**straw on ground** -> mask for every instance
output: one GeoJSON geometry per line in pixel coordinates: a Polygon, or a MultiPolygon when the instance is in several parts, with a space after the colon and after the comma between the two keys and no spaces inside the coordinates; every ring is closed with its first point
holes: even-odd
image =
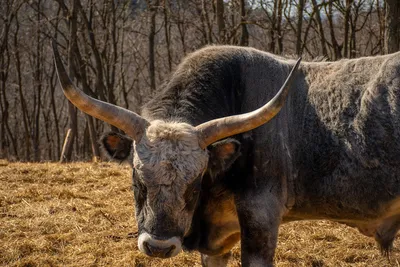
{"type": "MultiPolygon", "coordinates": [[[[1,160],[0,165],[0,266],[135,266],[200,266],[199,253],[181,253],[176,258],[163,260],[149,258],[140,253],[137,247],[137,231],[134,214],[130,167],[111,163],[78,163],[63,165],[52,163],[33,164],[29,163],[11,163],[1,160]]],[[[362,236],[357,230],[327,221],[289,223],[281,227],[276,258],[276,266],[400,266],[400,242],[396,241],[391,261],[381,255],[373,239],[362,236]]],[[[229,266],[240,266],[240,247],[233,249],[233,257],[229,266]]]]}

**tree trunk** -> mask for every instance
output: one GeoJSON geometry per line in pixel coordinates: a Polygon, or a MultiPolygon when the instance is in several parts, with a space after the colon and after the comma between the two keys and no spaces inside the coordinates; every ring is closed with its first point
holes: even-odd
{"type": "Polygon", "coordinates": [[[9,2],[3,8],[7,8],[7,13],[8,17],[2,19],[4,24],[3,29],[1,33],[0,44],[0,108],[1,112],[0,143],[0,158],[7,158],[10,151],[10,146],[9,142],[11,141],[16,159],[19,160],[18,155],[17,142],[9,125],[9,103],[6,95],[7,87],[7,83],[11,58],[11,52],[9,49],[8,38],[9,40],[9,32],[11,28],[11,24],[19,8],[17,7],[15,11],[11,10],[11,6],[9,2]]]}
{"type": "Polygon", "coordinates": [[[297,8],[297,21],[296,40],[296,54],[299,56],[301,56],[302,52],[302,30],[303,14],[304,4],[305,0],[299,0],[299,2],[297,8]]]}
{"type": "Polygon", "coordinates": [[[209,44],[213,43],[212,32],[212,25],[211,25],[209,16],[206,3],[207,0],[202,0],[202,17],[204,20],[207,27],[206,35],[207,37],[207,43],[209,44]]]}
{"type": "Polygon", "coordinates": [[[271,20],[270,31],[270,36],[271,40],[269,46],[269,50],[271,53],[275,53],[276,40],[276,29],[277,17],[278,1],[280,0],[274,0],[272,16],[271,20]]]}
{"type": "Polygon", "coordinates": [[[220,44],[224,44],[225,42],[226,29],[224,17],[224,1],[222,0],[216,0],[216,17],[218,29],[219,38],[219,42],[220,44]]]}
{"type": "MultiPolygon", "coordinates": [[[[385,29],[386,31],[385,20],[384,16],[385,15],[381,14],[386,12],[381,12],[385,9],[382,6],[386,7],[386,5],[382,4],[380,0],[377,0],[375,6],[375,8],[377,13],[379,24],[379,32],[378,43],[376,48],[380,51],[380,55],[381,54],[385,53],[385,29]]],[[[375,54],[373,49],[371,53],[375,54]]],[[[386,0],[382,0],[384,1],[386,0]]]]}
{"type": "Polygon", "coordinates": [[[168,69],[170,73],[172,70],[172,59],[170,45],[170,35],[171,37],[170,30],[170,22],[169,9],[169,5],[168,0],[164,0],[164,4],[163,8],[164,14],[164,30],[166,46],[168,63],[168,69]]]}
{"type": "Polygon", "coordinates": [[[282,0],[277,0],[278,2],[277,18],[276,25],[276,29],[278,44],[278,54],[282,54],[283,52],[283,42],[282,25],[282,21],[283,5],[282,0]]]}
{"type": "Polygon", "coordinates": [[[148,39],[149,61],[149,71],[150,87],[152,92],[154,92],[156,88],[155,73],[155,37],[156,33],[155,31],[156,25],[156,21],[157,7],[159,3],[159,0],[153,1],[150,0],[146,2],[148,2],[148,6],[150,13],[149,34],[148,39]]]}
{"type": "MultiPolygon", "coordinates": [[[[57,148],[56,152],[57,158],[60,154],[61,156],[61,142],[59,126],[59,120],[57,115],[56,106],[55,95],[54,97],[56,87],[55,86],[54,82],[53,82],[50,84],[51,88],[51,94],[50,92],[51,97],[50,99],[53,118],[55,126],[54,125],[56,132],[57,145],[56,148],[57,148]]],[[[55,69],[53,69],[52,78],[53,78],[55,73],[55,69]]]]}
{"type": "Polygon", "coordinates": [[[350,14],[353,0],[346,0],[346,4],[344,18],[344,25],[345,29],[344,36],[344,45],[343,43],[344,49],[344,57],[349,57],[349,38],[350,20],[350,14]]]}
{"type": "Polygon", "coordinates": [[[97,137],[94,125],[94,119],[90,115],[86,115],[86,117],[88,125],[89,134],[92,152],[92,160],[93,162],[97,162],[100,158],[100,154],[99,147],[97,143],[97,137]]]}
{"type": "Polygon", "coordinates": [[[247,29],[246,20],[246,9],[245,0],[240,0],[241,21],[241,33],[240,42],[240,46],[248,46],[249,44],[249,34],[247,29]]]}
{"type": "Polygon", "coordinates": [[[322,26],[322,21],[319,7],[316,0],[312,0],[314,11],[315,13],[318,26],[319,35],[321,44],[322,51],[322,55],[326,57],[328,56],[328,54],[326,46],[326,42],[323,25],[322,26]]]}
{"type": "Polygon", "coordinates": [[[386,0],[386,29],[385,38],[386,42],[385,45],[385,49],[386,53],[392,53],[396,52],[400,50],[400,5],[399,0],[386,0]]]}
{"type": "Polygon", "coordinates": [[[18,16],[16,16],[16,29],[14,37],[14,44],[15,52],[14,54],[16,66],[18,86],[18,89],[21,107],[23,125],[24,129],[25,149],[25,161],[30,161],[30,157],[31,140],[29,128],[28,123],[28,110],[23,92],[22,77],[21,64],[20,51],[18,39],[19,34],[19,29],[20,25],[18,20],[18,16]]]}
{"type": "MultiPolygon", "coordinates": [[[[74,142],[77,137],[77,113],[76,109],[73,104],[68,101],[69,126],[69,127],[64,144],[62,152],[60,158],[60,163],[71,161],[74,142]]],[[[68,52],[68,61],[69,75],[72,81],[75,77],[73,66],[73,55],[75,48],[77,44],[76,39],[77,41],[77,18],[78,0],[74,0],[72,10],[72,15],[70,19],[70,42],[68,52]]]]}
{"type": "Polygon", "coordinates": [[[40,161],[40,132],[41,127],[40,122],[41,104],[42,86],[42,77],[41,73],[42,63],[42,53],[43,47],[41,43],[40,33],[41,13],[41,1],[39,0],[37,3],[37,10],[38,8],[37,16],[37,20],[36,43],[36,51],[35,56],[36,64],[36,68],[34,73],[35,89],[36,100],[37,108],[35,108],[34,130],[33,147],[33,155],[36,162],[40,161]]]}
{"type": "Polygon", "coordinates": [[[328,11],[326,11],[327,17],[329,23],[330,37],[331,35],[332,44],[334,52],[334,56],[333,60],[337,60],[343,57],[342,56],[341,52],[342,48],[338,43],[335,34],[335,25],[333,21],[334,12],[333,11],[333,3],[331,0],[328,5],[328,11]]]}

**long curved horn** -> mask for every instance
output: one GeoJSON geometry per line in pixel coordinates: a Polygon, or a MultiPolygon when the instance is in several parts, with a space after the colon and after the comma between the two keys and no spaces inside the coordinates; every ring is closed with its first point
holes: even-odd
{"type": "Polygon", "coordinates": [[[293,78],[293,74],[297,69],[301,61],[301,58],[299,58],[282,87],[276,95],[268,103],[254,111],[243,114],[225,117],[209,121],[197,126],[196,129],[198,130],[200,137],[200,146],[204,149],[209,145],[223,138],[248,131],[258,127],[266,123],[270,120],[280,111],[283,106],[289,91],[293,78]]]}
{"type": "Polygon", "coordinates": [[[61,60],[55,39],[52,42],[55,64],[59,80],[65,95],[71,102],[73,104],[82,111],[96,118],[111,124],[122,130],[135,141],[139,142],[145,130],[149,124],[146,120],[139,115],[129,110],[98,100],[87,95],[77,88],[75,86],[70,79],[61,60]]]}

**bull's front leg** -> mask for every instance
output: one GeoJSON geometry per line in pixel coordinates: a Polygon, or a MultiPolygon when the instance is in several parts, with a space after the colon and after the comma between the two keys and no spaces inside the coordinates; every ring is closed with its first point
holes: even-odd
{"type": "Polygon", "coordinates": [[[231,256],[231,254],[229,251],[228,253],[221,255],[210,256],[205,254],[201,254],[201,262],[203,267],[226,267],[231,256]]]}
{"type": "Polygon", "coordinates": [[[271,196],[260,195],[254,192],[249,192],[244,196],[242,196],[237,199],[237,209],[241,230],[241,258],[243,267],[272,267],[274,264],[274,255],[277,244],[278,230],[281,219],[282,210],[280,202],[275,197],[271,196]]]}
{"type": "Polygon", "coordinates": [[[209,232],[207,239],[206,246],[201,247],[201,261],[203,267],[226,267],[231,256],[231,250],[234,245],[239,241],[240,237],[240,233],[235,229],[239,229],[239,226],[237,222],[229,224],[225,224],[221,226],[214,225],[210,227],[209,232]]]}

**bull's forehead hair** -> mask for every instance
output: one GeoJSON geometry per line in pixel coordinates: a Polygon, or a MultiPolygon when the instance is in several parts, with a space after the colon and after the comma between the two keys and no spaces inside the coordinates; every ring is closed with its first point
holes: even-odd
{"type": "Polygon", "coordinates": [[[196,178],[206,167],[208,159],[208,153],[200,147],[197,133],[194,127],[185,123],[158,121],[153,121],[146,131],[146,133],[138,144],[135,144],[134,159],[134,164],[135,168],[143,172],[144,176],[143,179],[151,179],[153,183],[171,184],[174,181],[189,181],[196,178]],[[152,177],[146,177],[146,174],[150,175],[152,177]]]}
{"type": "Polygon", "coordinates": [[[194,147],[199,145],[198,138],[195,127],[192,126],[186,123],[176,122],[167,122],[160,120],[154,120],[151,124],[146,130],[146,134],[148,141],[152,142],[156,142],[160,140],[164,140],[177,141],[184,142],[194,147]]]}

